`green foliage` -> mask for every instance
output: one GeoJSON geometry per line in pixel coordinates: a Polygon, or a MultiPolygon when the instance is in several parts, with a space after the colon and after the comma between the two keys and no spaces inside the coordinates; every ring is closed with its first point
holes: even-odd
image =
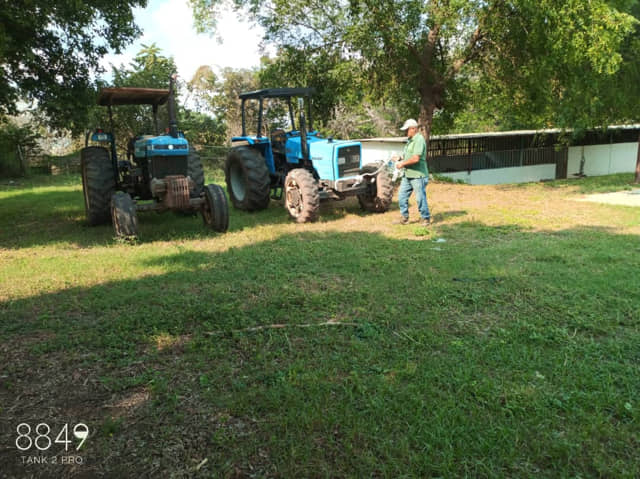
{"type": "MultiPolygon", "coordinates": [[[[242,131],[241,105],[238,97],[240,93],[256,90],[259,86],[256,70],[223,68],[218,79],[213,73],[206,79],[207,95],[207,105],[216,119],[224,124],[226,128],[226,142],[228,143],[231,137],[240,135],[242,131]]],[[[247,129],[255,132],[257,121],[257,102],[247,102],[246,117],[247,129]]]]}
{"type": "Polygon", "coordinates": [[[48,124],[54,127],[79,131],[85,128],[87,107],[93,103],[92,90],[92,75],[99,70],[99,60],[111,49],[118,52],[139,35],[139,30],[133,22],[132,8],[146,6],[147,0],[125,0],[109,1],[91,0],[82,2],[69,0],[53,2],[42,0],[3,2],[0,14],[0,113],[15,112],[18,100],[34,102],[48,124]]]}
{"type": "Polygon", "coordinates": [[[185,136],[192,146],[205,145],[222,145],[226,139],[226,129],[225,125],[220,119],[212,117],[204,113],[180,108],[178,118],[179,129],[184,132],[185,136]]]}
{"type": "MultiPolygon", "coordinates": [[[[466,0],[425,2],[418,0],[381,2],[373,0],[328,0],[320,6],[310,2],[275,0],[265,9],[258,0],[236,0],[236,4],[266,29],[265,40],[280,46],[280,57],[265,78],[288,79],[303,78],[309,84],[329,85],[321,88],[320,117],[328,118],[336,104],[351,106],[365,98],[375,105],[392,103],[408,116],[416,116],[430,133],[432,123],[437,131],[466,128],[484,129],[551,126],[587,126],[611,118],[622,104],[619,91],[625,80],[640,84],[636,77],[624,73],[639,55],[633,39],[637,23],[631,14],[638,9],[638,1],[572,0],[567,2],[522,0],[507,2],[500,0],[466,0]]],[[[221,2],[217,0],[191,0],[196,21],[202,29],[216,28],[214,18],[221,2]]]]}
{"type": "Polygon", "coordinates": [[[37,148],[37,142],[39,135],[35,126],[30,123],[20,125],[10,118],[4,117],[0,117],[0,177],[17,176],[26,173],[26,168],[25,159],[28,154],[37,148]]]}

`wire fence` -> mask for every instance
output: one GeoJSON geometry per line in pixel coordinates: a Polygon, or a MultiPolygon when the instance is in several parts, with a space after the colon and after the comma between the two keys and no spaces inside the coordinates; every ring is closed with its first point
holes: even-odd
{"type": "Polygon", "coordinates": [[[225,146],[204,145],[196,148],[196,151],[199,155],[204,167],[207,169],[216,170],[223,170],[225,161],[230,148],[225,146]]]}

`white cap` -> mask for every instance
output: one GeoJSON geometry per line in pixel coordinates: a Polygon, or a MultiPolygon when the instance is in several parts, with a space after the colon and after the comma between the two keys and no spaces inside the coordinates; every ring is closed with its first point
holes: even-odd
{"type": "Polygon", "coordinates": [[[400,130],[406,130],[411,127],[418,127],[418,124],[416,120],[414,119],[409,119],[407,120],[406,120],[400,130]]]}

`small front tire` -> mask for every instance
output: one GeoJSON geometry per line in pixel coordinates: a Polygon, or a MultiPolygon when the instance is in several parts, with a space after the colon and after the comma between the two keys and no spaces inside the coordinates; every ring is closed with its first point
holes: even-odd
{"type": "Polygon", "coordinates": [[[367,192],[358,195],[359,202],[362,209],[369,212],[382,213],[387,211],[391,205],[394,188],[392,178],[387,169],[382,167],[380,163],[366,165],[361,169],[361,173],[373,173],[378,170],[378,174],[373,178],[371,183],[367,187],[367,192]]]}
{"type": "Polygon", "coordinates": [[[218,232],[227,232],[229,224],[228,202],[223,189],[218,184],[209,184],[204,187],[204,202],[202,208],[202,214],[205,225],[218,232]]]}
{"type": "Polygon", "coordinates": [[[302,168],[297,168],[290,171],[285,180],[285,205],[290,215],[296,222],[301,223],[312,222],[316,220],[318,216],[320,205],[320,199],[318,183],[311,172],[302,168]]]}
{"type": "Polygon", "coordinates": [[[111,200],[111,216],[116,236],[120,238],[132,237],[136,237],[138,233],[138,227],[136,207],[135,203],[129,194],[119,191],[112,195],[111,200]]]}

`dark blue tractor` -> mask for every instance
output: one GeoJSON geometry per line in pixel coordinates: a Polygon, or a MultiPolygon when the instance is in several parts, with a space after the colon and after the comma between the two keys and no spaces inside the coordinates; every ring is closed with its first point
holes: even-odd
{"type": "Polygon", "coordinates": [[[249,92],[240,94],[242,115],[242,135],[232,138],[232,147],[225,163],[225,174],[228,193],[235,208],[248,211],[254,211],[266,208],[271,198],[278,200],[284,198],[284,204],[291,217],[299,223],[317,220],[321,200],[330,199],[340,200],[353,195],[357,196],[363,209],[374,212],[386,212],[391,203],[393,192],[393,183],[387,166],[384,162],[362,165],[361,143],[356,141],[341,141],[323,137],[313,130],[310,99],[314,89],[306,88],[278,88],[249,92]],[[290,128],[286,129],[275,128],[266,135],[262,134],[265,124],[265,100],[279,99],[286,104],[285,112],[290,128]],[[254,137],[246,132],[247,101],[258,101],[257,133],[254,137]],[[298,100],[299,121],[296,128],[293,98],[298,100]]]}
{"type": "Polygon", "coordinates": [[[104,88],[99,93],[98,104],[108,108],[111,125],[111,133],[99,128],[87,134],[85,145],[81,152],[81,166],[86,217],[91,225],[105,224],[111,221],[118,236],[137,236],[137,211],[164,211],[169,210],[185,213],[201,212],[206,225],[219,233],[228,229],[228,205],[223,189],[217,184],[205,185],[201,161],[177,127],[174,97],[174,87],[175,77],[171,77],[169,89],[129,88],[104,88]],[[118,157],[113,122],[112,107],[122,105],[152,105],[155,135],[138,135],[127,140],[126,158],[118,157]],[[158,132],[158,107],[166,104],[168,109],[169,127],[163,135],[158,132]]]}

